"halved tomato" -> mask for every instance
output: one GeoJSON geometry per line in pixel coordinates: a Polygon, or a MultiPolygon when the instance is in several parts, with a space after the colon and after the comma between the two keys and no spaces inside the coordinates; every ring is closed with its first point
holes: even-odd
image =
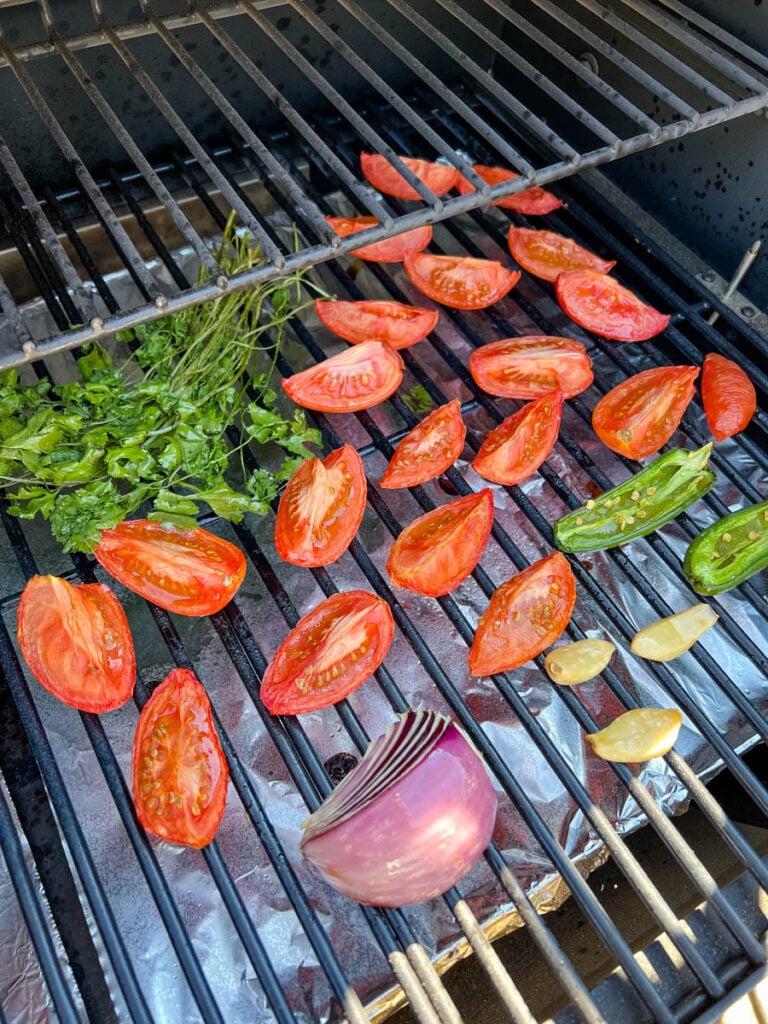
{"type": "Polygon", "coordinates": [[[377,341],[367,341],[328,358],[315,365],[282,380],[282,385],[287,395],[297,404],[309,409],[326,412],[352,412],[370,408],[392,395],[402,381],[403,365],[401,357],[390,346],[377,341]]]}
{"type": "Polygon", "coordinates": [[[522,336],[488,343],[472,351],[469,361],[470,372],[477,385],[491,395],[510,398],[525,399],[539,398],[559,387],[565,399],[571,398],[585,390],[593,382],[592,362],[584,346],[574,339],[552,336],[522,336]]]}
{"type": "Polygon", "coordinates": [[[592,419],[593,428],[600,439],[612,450],[633,459],[640,459],[658,452],[673,434],[694,394],[694,383],[699,373],[699,367],[682,365],[657,367],[635,374],[612,389],[595,406],[592,419]]]}
{"type": "Polygon", "coordinates": [[[560,273],[581,269],[587,269],[606,274],[614,266],[616,261],[604,260],[581,246],[571,239],[550,231],[525,229],[511,226],[508,232],[508,242],[511,254],[517,263],[531,274],[547,281],[554,282],[560,273]]]}
{"type": "Polygon", "coordinates": [[[485,479],[496,483],[512,486],[524,480],[539,468],[549,455],[557,439],[561,420],[563,399],[562,392],[558,390],[527,404],[506,419],[487,436],[472,462],[473,469],[485,479]]]}
{"type": "MultiPolygon", "coordinates": [[[[562,201],[553,194],[540,187],[535,186],[494,202],[492,205],[513,210],[526,215],[542,215],[552,212],[562,206],[562,201]]],[[[519,177],[516,173],[505,168],[480,165],[473,165],[473,169],[488,185],[493,185],[519,177]]],[[[467,194],[476,190],[469,181],[461,174],[455,186],[461,194],[467,194]]]]}
{"type": "Polygon", "coordinates": [[[277,554],[287,562],[300,566],[315,567],[331,564],[345,552],[354,537],[363,517],[367,491],[367,484],[362,461],[355,448],[346,444],[323,459],[315,458],[302,462],[290,479],[280,499],[276,516],[274,537],[277,554]]]}
{"type": "Polygon", "coordinates": [[[487,544],[493,522],[493,497],[490,489],[486,488],[478,492],[456,499],[419,517],[403,530],[392,546],[387,563],[387,569],[393,584],[427,596],[436,597],[447,594],[461,583],[475,568],[487,544]]]}
{"type": "MultiPolygon", "coordinates": [[[[427,225],[407,231],[388,239],[368,245],[358,249],[351,250],[351,255],[367,261],[387,263],[388,262],[400,262],[406,252],[422,251],[429,245],[432,237],[432,227],[427,225]]],[[[326,219],[341,238],[377,226],[380,222],[374,217],[361,216],[353,218],[327,216],[326,219]]]]}
{"type": "Polygon", "coordinates": [[[701,391],[704,410],[712,435],[719,442],[740,432],[747,426],[756,410],[756,391],[746,372],[734,362],[716,353],[708,353],[704,359],[701,381],[701,391]]]}
{"type": "Polygon", "coordinates": [[[318,710],[339,702],[361,686],[381,666],[394,638],[394,620],[388,604],[376,595],[359,590],[335,594],[321,602],[297,623],[278,648],[263,677],[259,696],[271,714],[293,715],[318,710]]]}
{"type": "Polygon", "coordinates": [[[26,584],[18,608],[17,635],[22,654],[34,678],[54,696],[68,705],[84,712],[101,713],[116,709],[126,703],[132,694],[136,675],[135,651],[127,619],[118,599],[108,587],[102,584],[71,584],[59,577],[34,575],[26,584]]]}
{"type": "Polygon", "coordinates": [[[125,520],[114,528],[103,531],[93,555],[111,575],[129,589],[166,610],[189,616],[211,615],[225,606],[233,597],[245,577],[247,565],[244,555],[235,545],[201,528],[186,530],[146,520],[125,520]]]}
{"type": "Polygon", "coordinates": [[[558,552],[541,559],[500,586],[494,593],[486,610],[481,617],[468,656],[470,673],[475,676],[491,675],[516,669],[539,654],[560,636],[570,620],[575,603],[576,592],[574,575],[568,562],[562,553],[558,552]]]}
{"type": "Polygon", "coordinates": [[[464,445],[466,430],[461,414],[460,402],[457,398],[435,409],[405,436],[398,445],[380,481],[381,488],[413,487],[438,476],[449,468],[461,454],[464,445]]]}
{"type": "Polygon", "coordinates": [[[671,318],[643,302],[632,292],[607,275],[593,270],[574,270],[560,274],[556,281],[556,294],[561,307],[574,322],[600,336],[612,340],[628,342],[646,340],[657,335],[667,327],[671,318]]]}
{"type": "Polygon", "coordinates": [[[200,849],[213,840],[224,813],[229,776],[227,763],[213,723],[209,699],[204,688],[190,670],[173,669],[152,694],[142,710],[133,742],[132,757],[132,791],[138,819],[146,830],[164,840],[200,849]]]}
{"type": "Polygon", "coordinates": [[[315,300],[315,309],[320,320],[329,330],[353,344],[374,340],[389,344],[393,349],[401,349],[411,346],[426,337],[436,326],[439,316],[438,311],[385,300],[337,301],[315,300]]]}
{"type": "MultiPolygon", "coordinates": [[[[361,170],[370,184],[380,192],[401,199],[423,201],[421,196],[392,165],[387,158],[379,154],[360,153],[361,170]]],[[[460,174],[456,168],[422,159],[399,156],[403,163],[436,195],[442,195],[455,187],[460,174]]]]}
{"type": "Polygon", "coordinates": [[[498,301],[511,290],[521,277],[520,271],[509,271],[498,261],[457,256],[442,256],[426,253],[410,253],[405,255],[403,265],[410,279],[417,288],[435,301],[456,309],[479,309],[488,307],[498,301]]]}

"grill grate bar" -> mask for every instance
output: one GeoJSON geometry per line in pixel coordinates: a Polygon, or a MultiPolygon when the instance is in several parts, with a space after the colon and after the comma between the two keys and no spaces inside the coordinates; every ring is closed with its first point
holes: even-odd
{"type": "Polygon", "coordinates": [[[768,57],[731,33],[727,31],[724,27],[718,26],[695,10],[687,8],[676,0],[660,0],[660,3],[680,17],[684,18],[688,25],[692,24],[698,26],[700,30],[731,50],[739,53],[742,57],[758,67],[764,72],[768,72],[768,57]]]}

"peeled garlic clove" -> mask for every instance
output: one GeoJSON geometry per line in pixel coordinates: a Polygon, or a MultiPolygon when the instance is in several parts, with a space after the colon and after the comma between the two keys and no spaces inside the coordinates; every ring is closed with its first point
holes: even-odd
{"type": "Polygon", "coordinates": [[[647,761],[668,752],[676,741],[682,722],[682,714],[678,709],[638,708],[624,713],[599,732],[585,736],[598,756],[609,761],[630,763],[647,761]]]}
{"type": "Polygon", "coordinates": [[[588,638],[556,648],[547,655],[545,661],[545,669],[551,680],[559,685],[572,685],[588,681],[601,673],[608,663],[616,648],[610,641],[588,638]]]}
{"type": "Polygon", "coordinates": [[[685,652],[712,626],[717,622],[718,616],[709,604],[701,603],[662,619],[642,629],[636,634],[631,643],[631,652],[646,659],[662,662],[673,659],[685,652]]]}

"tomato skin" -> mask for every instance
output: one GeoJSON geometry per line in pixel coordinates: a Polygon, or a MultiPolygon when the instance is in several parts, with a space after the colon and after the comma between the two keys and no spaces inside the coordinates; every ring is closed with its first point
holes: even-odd
{"type": "Polygon", "coordinates": [[[381,665],[394,639],[394,621],[389,604],[375,595],[359,589],[337,594],[322,601],[298,622],[279,646],[262,679],[260,697],[271,714],[294,715],[318,710],[339,702],[360,687],[381,665]]]}
{"type": "Polygon", "coordinates": [[[704,411],[712,434],[716,441],[720,442],[742,431],[748,424],[756,410],[756,391],[747,374],[734,362],[716,353],[707,353],[703,364],[701,380],[701,392],[704,411]]]}
{"type": "Polygon", "coordinates": [[[322,460],[317,458],[304,461],[292,475],[280,499],[276,516],[274,536],[276,551],[282,559],[294,565],[316,567],[327,565],[337,560],[346,550],[356,534],[364,514],[367,486],[362,460],[354,447],[345,444],[322,460]]]}
{"type": "Polygon", "coordinates": [[[138,820],[147,831],[166,841],[199,849],[213,841],[225,809],[229,774],[226,760],[213,723],[210,704],[206,691],[190,670],[175,668],[153,692],[140,714],[132,749],[132,792],[138,820]]]}
{"type": "Polygon", "coordinates": [[[416,486],[445,472],[458,458],[462,452],[466,435],[466,428],[462,418],[459,399],[454,399],[448,403],[435,409],[409,432],[398,445],[380,481],[380,487],[387,489],[416,486]]]}
{"type": "Polygon", "coordinates": [[[440,256],[428,253],[410,253],[405,255],[403,265],[413,284],[421,291],[435,301],[455,309],[482,309],[494,304],[507,294],[517,283],[521,276],[520,271],[510,271],[497,261],[460,256],[440,256]]]}
{"type": "Polygon", "coordinates": [[[591,360],[584,346],[574,339],[552,336],[524,336],[496,341],[483,345],[472,351],[469,362],[470,373],[478,386],[491,395],[525,400],[539,398],[559,388],[565,399],[571,398],[588,388],[594,380],[591,360]]]}
{"type": "MultiPolygon", "coordinates": [[[[562,206],[562,201],[553,194],[540,187],[535,186],[499,200],[494,201],[491,205],[514,210],[525,215],[542,215],[552,212],[562,206]]],[[[484,165],[473,165],[473,169],[483,180],[492,185],[519,177],[516,173],[501,167],[491,167],[484,165]]],[[[460,175],[456,187],[462,195],[475,191],[472,185],[464,176],[460,175]]]]}
{"type": "Polygon", "coordinates": [[[643,371],[627,379],[608,392],[596,405],[592,417],[592,426],[601,441],[614,451],[633,459],[640,459],[656,453],[672,436],[694,394],[694,384],[700,369],[694,366],[662,366],[643,371]]]}
{"type": "Polygon", "coordinates": [[[581,246],[571,239],[550,231],[525,229],[511,226],[508,232],[508,243],[511,254],[519,266],[533,275],[553,283],[560,273],[581,269],[593,270],[599,273],[606,273],[612,269],[616,261],[604,260],[581,246]]]}
{"type": "Polygon", "coordinates": [[[312,410],[326,412],[352,412],[370,408],[391,396],[402,381],[403,365],[401,357],[390,346],[377,341],[367,341],[341,352],[289,377],[282,380],[284,391],[296,404],[312,410]]]}
{"type": "Polygon", "coordinates": [[[17,636],[23,657],[35,679],[55,697],[68,705],[84,712],[101,713],[116,709],[128,701],[133,691],[136,674],[135,649],[126,616],[116,596],[103,584],[70,584],[60,577],[34,575],[26,584],[18,607],[17,636]]]}
{"type": "Polygon", "coordinates": [[[560,274],[556,281],[556,294],[561,307],[571,319],[582,327],[604,338],[623,342],[648,340],[666,329],[671,318],[643,302],[632,292],[607,275],[591,270],[575,270],[560,274]]]}
{"type": "Polygon", "coordinates": [[[436,326],[439,316],[438,311],[386,300],[336,301],[315,300],[315,310],[323,325],[338,336],[353,344],[357,344],[371,340],[383,342],[397,350],[409,347],[426,337],[436,326]]]}
{"type": "Polygon", "coordinates": [[[220,610],[234,597],[246,574],[247,565],[244,554],[233,544],[201,528],[185,530],[146,519],[124,521],[111,529],[102,531],[94,556],[107,572],[129,589],[162,608],[182,615],[193,616],[211,615],[220,610]]]}
{"type": "Polygon", "coordinates": [[[563,400],[562,392],[558,390],[527,404],[506,419],[488,435],[478,451],[472,463],[472,468],[486,480],[509,486],[517,484],[526,479],[542,465],[551,452],[557,439],[561,420],[563,400]]]}
{"type": "MultiPolygon", "coordinates": [[[[405,179],[383,155],[361,152],[360,157],[362,173],[371,185],[380,192],[400,199],[422,201],[422,197],[405,179]]],[[[436,195],[442,195],[455,187],[461,173],[455,168],[421,159],[399,156],[403,163],[436,195]]]]}
{"type": "MultiPolygon", "coordinates": [[[[350,251],[351,255],[361,259],[373,262],[401,262],[405,253],[409,251],[420,251],[426,248],[432,238],[432,228],[428,225],[407,231],[393,237],[350,251]]],[[[337,234],[342,237],[377,226],[380,222],[374,217],[363,216],[352,218],[328,216],[325,218],[337,234]]]]}
{"type": "Polygon", "coordinates": [[[572,616],[576,595],[575,578],[568,562],[562,553],[557,552],[539,560],[497,588],[479,622],[468,657],[470,673],[475,676],[491,675],[516,669],[539,654],[562,634],[572,616]]]}
{"type": "Polygon", "coordinates": [[[431,597],[443,596],[458,586],[474,570],[488,542],[493,522],[493,497],[490,489],[486,488],[478,492],[456,499],[419,517],[406,527],[396,539],[390,551],[387,563],[387,570],[394,585],[431,597]]]}

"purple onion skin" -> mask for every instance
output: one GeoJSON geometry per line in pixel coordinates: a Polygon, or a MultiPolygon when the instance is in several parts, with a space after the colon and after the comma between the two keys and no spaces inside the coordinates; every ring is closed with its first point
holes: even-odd
{"type": "Polygon", "coordinates": [[[415,768],[350,819],[302,844],[305,858],[313,864],[330,885],[345,896],[364,904],[386,907],[398,907],[425,901],[440,895],[462,878],[479,858],[491,839],[496,813],[496,796],[484,763],[460,732],[451,725],[424,760],[415,768]]]}

